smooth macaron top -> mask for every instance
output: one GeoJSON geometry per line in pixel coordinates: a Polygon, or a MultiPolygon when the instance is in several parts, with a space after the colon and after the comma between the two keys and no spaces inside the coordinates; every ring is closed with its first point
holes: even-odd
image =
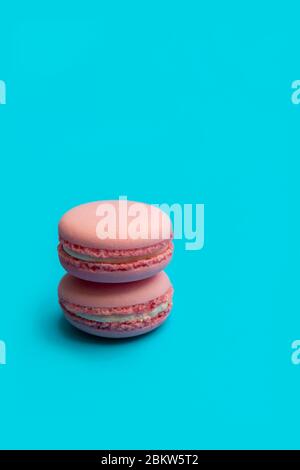
{"type": "Polygon", "coordinates": [[[172,227],[170,219],[162,210],[155,206],[137,202],[124,200],[116,200],[114,201],[98,201],[80,205],[75,207],[64,214],[59,223],[59,235],[60,239],[83,247],[110,250],[129,250],[148,247],[172,238],[172,227]]]}
{"type": "Polygon", "coordinates": [[[86,307],[97,307],[101,308],[110,307],[125,307],[148,302],[165,294],[171,286],[170,280],[164,271],[150,278],[134,282],[118,284],[103,284],[86,281],[76,278],[68,274],[63,277],[59,285],[58,293],[60,299],[71,303],[86,307]]]}

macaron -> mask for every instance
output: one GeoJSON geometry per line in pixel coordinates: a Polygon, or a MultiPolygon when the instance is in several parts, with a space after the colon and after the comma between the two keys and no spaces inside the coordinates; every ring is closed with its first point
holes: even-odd
{"type": "Polygon", "coordinates": [[[98,336],[112,338],[124,338],[144,334],[160,326],[167,318],[172,307],[173,288],[168,277],[165,272],[161,272],[152,277],[132,283],[110,284],[93,283],[79,279],[67,274],[61,280],[58,290],[59,301],[67,320],[75,327],[85,332],[98,336]]]}
{"type": "Polygon", "coordinates": [[[64,214],[59,223],[59,242],[58,251],[61,264],[72,275],[87,281],[106,283],[119,283],[140,280],[153,276],[164,269],[171,260],[173,251],[173,237],[171,221],[167,214],[155,206],[137,202],[124,200],[117,200],[113,201],[98,201],[80,205],[70,210],[64,214]]]}

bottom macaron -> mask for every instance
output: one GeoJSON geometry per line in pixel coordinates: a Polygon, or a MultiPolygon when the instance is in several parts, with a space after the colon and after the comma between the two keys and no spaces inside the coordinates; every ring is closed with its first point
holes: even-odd
{"type": "Polygon", "coordinates": [[[144,334],[160,326],[167,319],[172,307],[173,288],[167,275],[162,272],[153,277],[133,283],[111,284],[97,284],[82,280],[68,275],[64,276],[60,283],[58,292],[60,304],[64,312],[66,318],[72,325],[85,332],[93,335],[111,338],[125,338],[144,334]]]}

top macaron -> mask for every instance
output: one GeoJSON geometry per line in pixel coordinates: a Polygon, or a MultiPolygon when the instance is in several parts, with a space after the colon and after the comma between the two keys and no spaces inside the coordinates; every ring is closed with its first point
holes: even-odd
{"type": "Polygon", "coordinates": [[[96,282],[114,283],[135,281],[150,277],[164,269],[171,259],[173,251],[173,237],[171,219],[162,211],[158,207],[142,203],[120,199],[112,201],[98,201],[80,205],[70,210],[64,214],[59,223],[59,244],[58,249],[60,261],[64,268],[72,275],[85,280],[96,282]]]}

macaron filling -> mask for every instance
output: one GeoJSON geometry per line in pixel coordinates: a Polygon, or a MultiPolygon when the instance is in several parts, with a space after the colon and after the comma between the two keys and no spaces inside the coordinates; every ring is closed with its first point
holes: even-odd
{"type": "Polygon", "coordinates": [[[158,265],[161,263],[166,263],[171,259],[173,251],[173,244],[171,240],[161,242],[161,243],[146,248],[129,250],[107,250],[81,247],[62,240],[61,239],[58,249],[60,259],[62,263],[66,268],[70,267],[81,270],[93,272],[118,271],[125,271],[158,265]]]}
{"type": "Polygon", "coordinates": [[[155,317],[164,311],[168,309],[169,303],[165,302],[148,312],[141,314],[117,315],[91,315],[79,312],[72,312],[70,309],[69,312],[74,314],[77,317],[79,317],[85,320],[93,321],[98,322],[118,322],[139,321],[137,320],[144,321],[155,317]]]}
{"type": "Polygon", "coordinates": [[[143,304],[138,304],[130,306],[118,307],[87,307],[80,305],[74,304],[60,297],[60,303],[67,317],[77,322],[99,329],[107,329],[116,330],[123,329],[143,328],[157,322],[161,321],[166,318],[172,306],[172,301],[173,289],[171,286],[163,296],[158,297],[143,304]]]}
{"type": "Polygon", "coordinates": [[[79,260],[96,263],[107,263],[114,264],[129,263],[140,260],[145,259],[149,259],[153,257],[162,253],[165,249],[164,247],[150,254],[146,254],[137,256],[109,257],[102,257],[92,256],[70,249],[67,245],[63,243],[62,246],[63,250],[70,256],[79,260]]]}

